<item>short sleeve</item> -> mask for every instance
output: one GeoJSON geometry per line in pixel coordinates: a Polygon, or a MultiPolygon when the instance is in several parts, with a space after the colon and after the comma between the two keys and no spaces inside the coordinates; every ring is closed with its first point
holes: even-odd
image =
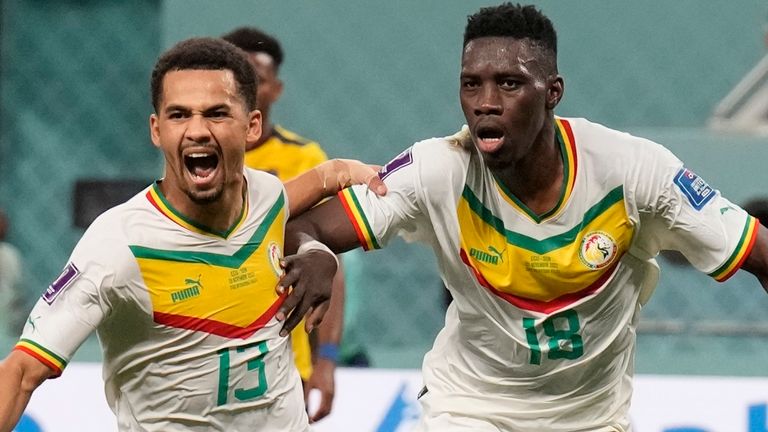
{"type": "Polygon", "coordinates": [[[112,255],[103,246],[99,246],[103,239],[94,232],[99,228],[86,232],[76,247],[62,272],[46,289],[30,313],[19,341],[14,349],[26,352],[54,370],[59,376],[77,349],[100,324],[108,312],[109,307],[103,300],[103,288],[113,285],[114,279],[113,265],[108,261],[112,255]]]}
{"type": "Polygon", "coordinates": [[[340,191],[338,195],[350,220],[354,226],[362,247],[366,250],[378,249],[386,245],[397,234],[417,233],[422,218],[416,189],[419,179],[418,164],[414,162],[413,146],[399,154],[382,169],[380,175],[389,190],[385,196],[379,196],[372,192],[364,185],[356,185],[340,191]]]}
{"type": "Polygon", "coordinates": [[[648,154],[640,158],[641,162],[628,182],[641,218],[641,241],[645,249],[655,253],[660,250],[669,249],[680,251],[694,267],[719,281],[724,281],[738,269],[748,255],[755,240],[758,226],[757,220],[723,197],[720,193],[663,147],[648,146],[648,154]]]}

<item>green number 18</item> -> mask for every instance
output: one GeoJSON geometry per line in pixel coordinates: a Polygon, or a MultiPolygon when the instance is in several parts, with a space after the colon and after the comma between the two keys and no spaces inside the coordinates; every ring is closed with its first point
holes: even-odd
{"type": "MultiPolygon", "coordinates": [[[[547,355],[548,359],[576,359],[583,355],[583,342],[582,338],[578,333],[580,326],[578,315],[575,310],[566,310],[545,319],[542,323],[544,334],[549,337],[547,344],[549,349],[547,355]],[[570,349],[566,349],[567,345],[570,345],[570,349]]],[[[537,365],[541,363],[541,348],[539,342],[536,325],[536,320],[532,318],[523,318],[523,328],[525,329],[527,341],[531,350],[531,355],[529,363],[537,365]]]]}
{"type": "MultiPolygon", "coordinates": [[[[242,353],[254,347],[258,349],[259,354],[254,358],[247,361],[247,370],[251,371],[255,370],[258,375],[258,386],[245,389],[237,387],[234,391],[234,395],[237,400],[244,401],[262,396],[268,390],[268,384],[266,379],[264,357],[268,352],[267,341],[262,341],[235,348],[237,353],[242,353]]],[[[229,391],[230,359],[230,352],[234,348],[225,348],[218,351],[219,359],[219,376],[217,405],[220,406],[227,403],[229,391]]]]}

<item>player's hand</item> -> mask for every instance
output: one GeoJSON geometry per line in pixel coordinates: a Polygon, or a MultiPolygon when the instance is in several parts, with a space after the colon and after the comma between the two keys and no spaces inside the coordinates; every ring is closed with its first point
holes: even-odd
{"type": "Polygon", "coordinates": [[[337,269],[337,262],[335,256],[323,250],[311,249],[299,254],[288,256],[281,260],[281,265],[285,272],[278,283],[277,292],[281,294],[288,290],[288,294],[276,315],[277,321],[284,321],[280,336],[287,336],[306,314],[305,328],[307,332],[311,332],[320,323],[328,308],[332,290],[332,281],[337,269]]]}
{"type": "Polygon", "coordinates": [[[386,194],[387,190],[386,186],[383,181],[379,178],[378,173],[382,167],[375,165],[366,164],[357,160],[347,159],[332,159],[317,167],[325,190],[332,194],[345,188],[352,185],[359,184],[367,185],[369,189],[378,195],[382,196],[386,194]]]}
{"type": "Polygon", "coordinates": [[[319,405],[310,413],[310,424],[318,421],[330,414],[335,393],[335,382],[334,375],[336,367],[335,362],[325,358],[318,358],[313,367],[313,371],[305,387],[305,401],[309,401],[309,395],[311,391],[315,390],[319,391],[320,395],[319,405]]]}

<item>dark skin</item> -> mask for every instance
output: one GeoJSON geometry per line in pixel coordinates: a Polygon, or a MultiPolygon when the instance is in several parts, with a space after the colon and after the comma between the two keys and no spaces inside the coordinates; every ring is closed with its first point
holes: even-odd
{"type": "Polygon", "coordinates": [[[475,145],[480,151],[487,165],[499,180],[534,213],[543,214],[555,206],[562,192],[563,164],[554,131],[554,109],[562,97],[564,86],[563,80],[549,63],[540,59],[547,57],[540,48],[510,38],[495,37],[471,40],[463,51],[459,93],[462,108],[475,145]]]}
{"type": "MultiPolygon", "coordinates": [[[[555,207],[562,192],[563,162],[554,132],[554,109],[562,98],[564,87],[563,79],[557,74],[553,55],[527,41],[506,37],[489,37],[472,40],[465,46],[462,57],[460,99],[474,145],[480,152],[487,166],[506,187],[533,212],[540,215],[555,207]]],[[[287,236],[286,241],[288,251],[310,238],[319,240],[336,252],[343,252],[359,246],[357,236],[338,199],[334,199],[315,208],[289,224],[296,234],[287,236]]],[[[755,275],[768,292],[768,230],[760,225],[755,244],[741,268],[755,275]]]]}
{"type": "MultiPolygon", "coordinates": [[[[480,150],[487,165],[512,193],[536,214],[543,214],[555,206],[562,192],[563,164],[554,133],[554,110],[563,95],[564,82],[543,50],[528,43],[511,38],[494,37],[471,40],[463,51],[460,81],[460,99],[474,145],[480,150]]],[[[355,231],[338,200],[331,200],[308,213],[295,222],[297,231],[303,231],[318,239],[335,251],[345,251],[359,246],[355,231]]],[[[290,236],[286,239],[288,248],[293,247],[290,236]]]]}
{"type": "MultiPolygon", "coordinates": [[[[247,52],[248,60],[252,65],[257,76],[259,84],[256,99],[262,118],[262,135],[255,141],[247,141],[246,151],[250,151],[262,145],[273,136],[273,126],[270,120],[271,105],[279,99],[283,90],[283,83],[278,76],[278,66],[267,52],[247,52]]],[[[305,401],[308,401],[309,392],[314,389],[319,390],[321,395],[320,402],[315,411],[310,413],[310,422],[314,423],[330,414],[335,392],[335,362],[322,358],[314,358],[312,373],[307,381],[303,381],[305,401]]],[[[339,268],[332,285],[333,294],[326,311],[324,306],[318,313],[328,312],[324,315],[322,327],[318,321],[317,341],[318,345],[328,343],[338,345],[342,335],[343,327],[344,293],[344,279],[343,270],[339,268]]]]}
{"type": "Polygon", "coordinates": [[[760,225],[755,243],[749,255],[741,267],[741,269],[745,270],[756,276],[764,289],[768,293],[768,230],[762,225],[760,225]]]}

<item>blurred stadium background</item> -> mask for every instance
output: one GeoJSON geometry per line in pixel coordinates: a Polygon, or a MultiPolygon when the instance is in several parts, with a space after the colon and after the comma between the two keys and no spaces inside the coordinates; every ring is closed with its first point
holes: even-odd
{"type": "MultiPolygon", "coordinates": [[[[416,140],[453,133],[463,123],[456,93],[461,41],[466,16],[491,2],[422,0],[290,2],[286,1],[118,0],[0,0],[0,204],[13,222],[9,240],[20,248],[25,258],[26,307],[30,307],[42,290],[56,277],[83,230],[75,226],[75,198],[78,181],[149,181],[161,175],[161,157],[148,140],[149,73],[160,51],[190,36],[219,35],[239,25],[254,25],[273,33],[282,41],[287,58],[280,72],[287,88],[273,118],[304,135],[318,140],[330,155],[383,163],[416,140]]],[[[672,149],[686,164],[736,203],[768,194],[767,139],[748,132],[713,130],[706,126],[717,105],[766,54],[764,35],[768,6],[764,0],[642,0],[587,0],[568,2],[535,1],[552,18],[559,33],[559,66],[566,80],[565,98],[557,114],[582,117],[653,139],[672,149]]],[[[723,286],[689,269],[672,268],[662,262],[662,283],[642,316],[636,369],[640,373],[768,376],[768,297],[750,275],[738,275],[723,286]]],[[[366,344],[374,367],[416,368],[442,323],[443,293],[431,254],[425,248],[399,243],[389,249],[360,257],[361,282],[348,287],[359,302],[353,329],[366,344]]],[[[94,338],[83,347],[74,360],[97,361],[101,358],[94,338]]],[[[15,338],[6,334],[0,341],[3,354],[11,347],[15,338]]]]}

